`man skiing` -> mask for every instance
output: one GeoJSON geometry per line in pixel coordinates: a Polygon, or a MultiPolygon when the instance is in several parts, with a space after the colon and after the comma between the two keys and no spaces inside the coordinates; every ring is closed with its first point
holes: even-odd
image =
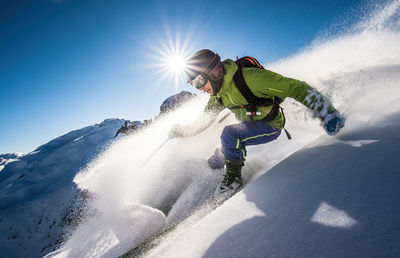
{"type": "MultiPolygon", "coordinates": [[[[201,118],[189,125],[174,125],[169,132],[169,138],[194,136],[209,127],[223,109],[228,108],[233,112],[240,123],[226,126],[223,131],[221,137],[222,149],[217,149],[214,154],[208,161],[209,165],[213,168],[223,168],[226,164],[226,172],[222,181],[216,191],[216,195],[233,194],[242,184],[241,172],[246,154],[246,146],[266,143],[278,138],[285,124],[285,117],[279,105],[286,97],[292,98],[308,107],[321,119],[323,127],[329,135],[334,135],[344,126],[345,120],[332,105],[329,100],[306,83],[295,79],[287,78],[263,68],[254,58],[248,57],[235,61],[228,59],[221,62],[219,55],[208,49],[198,51],[189,58],[185,75],[192,86],[211,95],[201,118]]],[[[285,129],[289,139],[291,137],[285,129]]]]}

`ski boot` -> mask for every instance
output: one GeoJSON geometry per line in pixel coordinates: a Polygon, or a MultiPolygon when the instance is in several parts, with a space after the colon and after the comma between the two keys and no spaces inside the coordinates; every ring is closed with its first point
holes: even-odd
{"type": "Polygon", "coordinates": [[[229,197],[235,193],[242,185],[241,171],[244,164],[244,160],[236,161],[226,160],[226,172],[224,176],[224,178],[220,184],[217,188],[214,195],[216,197],[229,197]]]}

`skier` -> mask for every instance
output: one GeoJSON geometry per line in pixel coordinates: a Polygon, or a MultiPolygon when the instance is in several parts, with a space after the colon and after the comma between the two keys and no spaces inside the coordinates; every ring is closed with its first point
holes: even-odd
{"type": "MultiPolygon", "coordinates": [[[[221,62],[219,55],[208,49],[198,51],[189,58],[185,74],[190,85],[211,95],[201,117],[191,124],[187,125],[174,125],[169,132],[169,138],[194,136],[209,127],[223,109],[228,108],[233,112],[240,123],[226,126],[223,131],[221,137],[222,149],[218,148],[208,162],[211,168],[223,168],[226,164],[226,171],[222,181],[216,190],[216,195],[229,195],[235,192],[242,184],[241,170],[244,165],[246,153],[246,146],[266,143],[278,138],[285,124],[285,118],[282,110],[279,105],[286,97],[292,98],[303,104],[312,110],[316,116],[321,119],[323,127],[329,135],[334,135],[344,126],[345,120],[333,106],[328,99],[305,82],[285,77],[264,68],[254,58],[246,57],[251,64],[243,66],[241,64],[242,58],[236,61],[228,59],[221,62]]],[[[285,130],[289,139],[289,133],[285,130]]]]}

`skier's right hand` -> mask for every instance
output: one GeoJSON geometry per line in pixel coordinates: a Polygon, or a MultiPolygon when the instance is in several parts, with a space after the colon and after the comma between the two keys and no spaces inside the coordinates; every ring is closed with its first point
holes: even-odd
{"type": "Polygon", "coordinates": [[[338,133],[340,129],[344,127],[345,123],[345,118],[341,115],[338,113],[336,112],[332,114],[328,114],[325,118],[323,122],[324,124],[323,126],[328,135],[330,135],[332,136],[338,133]]]}
{"type": "Polygon", "coordinates": [[[184,126],[179,124],[176,124],[172,126],[168,134],[169,138],[171,139],[176,138],[180,138],[184,137],[185,133],[184,135],[184,126]]]}

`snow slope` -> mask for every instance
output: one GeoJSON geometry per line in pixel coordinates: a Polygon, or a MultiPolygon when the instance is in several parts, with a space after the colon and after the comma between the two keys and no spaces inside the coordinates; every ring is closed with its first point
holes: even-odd
{"type": "Polygon", "coordinates": [[[400,185],[400,115],[388,117],[389,124],[368,126],[344,132],[336,138],[321,136],[317,141],[282,161],[216,210],[197,222],[182,226],[164,238],[156,248],[148,253],[146,257],[337,257],[399,257],[400,253],[400,185]]]}
{"type": "Polygon", "coordinates": [[[102,151],[113,137],[118,129],[126,120],[109,119],[99,124],[73,131],[55,139],[41,146],[29,154],[1,155],[4,159],[1,163],[6,165],[0,172],[0,246],[2,257],[41,257],[58,246],[67,232],[79,223],[78,219],[83,212],[81,206],[88,201],[88,193],[84,191],[79,191],[73,179],[78,171],[85,167],[87,163],[102,151]]]}
{"type": "Polygon", "coordinates": [[[177,111],[160,118],[140,133],[119,139],[73,179],[77,187],[96,196],[91,204],[94,213],[83,221],[59,250],[48,255],[48,257],[116,257],[137,246],[154,234],[183,221],[168,234],[157,240],[158,245],[147,251],[146,255],[152,257],[232,257],[299,256],[303,257],[324,256],[332,257],[399,256],[399,189],[399,147],[400,69],[399,0],[389,2],[379,8],[353,29],[339,37],[316,41],[311,47],[295,57],[265,66],[284,75],[305,80],[330,97],[336,107],[346,115],[347,125],[337,137],[327,137],[316,120],[299,104],[287,99],[284,104],[288,128],[294,139],[290,141],[282,137],[272,143],[249,148],[243,175],[247,185],[242,191],[214,211],[206,203],[222,176],[223,170],[209,170],[205,161],[219,145],[219,136],[224,126],[236,122],[232,116],[216,124],[196,137],[166,141],[168,129],[175,123],[189,123],[199,116],[208,96],[197,98],[177,111]]]}

